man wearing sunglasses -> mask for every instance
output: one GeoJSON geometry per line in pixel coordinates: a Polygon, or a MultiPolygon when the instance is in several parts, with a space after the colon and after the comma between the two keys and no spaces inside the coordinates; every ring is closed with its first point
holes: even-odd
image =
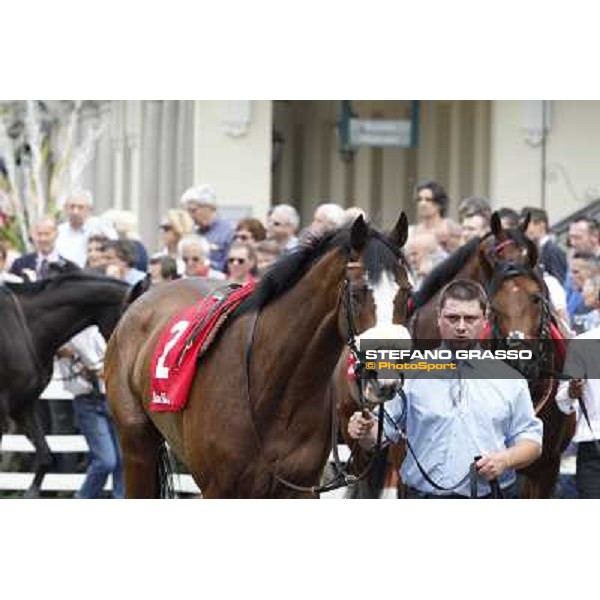
{"type": "MultiPolygon", "coordinates": [[[[518,373],[500,361],[493,361],[493,367],[486,361],[455,361],[457,369],[436,377],[424,372],[406,378],[403,397],[400,393],[385,407],[391,419],[386,419],[384,430],[386,441],[399,442],[401,430],[406,434],[410,448],[401,468],[401,476],[408,489],[408,498],[445,498],[492,497],[491,481],[498,482],[503,498],[518,498],[515,470],[527,466],[540,456],[542,447],[542,422],[535,416],[527,381],[518,373]]],[[[487,301],[485,293],[479,284],[468,280],[457,280],[445,286],[440,295],[438,323],[443,342],[440,348],[452,351],[475,349],[484,326],[487,301]]],[[[374,448],[377,434],[376,419],[372,416],[365,418],[361,412],[357,412],[350,418],[348,433],[366,449],[374,448]]]]}

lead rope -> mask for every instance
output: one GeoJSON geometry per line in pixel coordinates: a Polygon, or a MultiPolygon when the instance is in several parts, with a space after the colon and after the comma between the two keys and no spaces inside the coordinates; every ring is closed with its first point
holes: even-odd
{"type": "MultiPolygon", "coordinates": [[[[478,476],[476,465],[481,456],[476,456],[470,466],[468,471],[462,479],[454,485],[449,487],[442,486],[433,480],[422,465],[410,443],[407,435],[389,415],[387,416],[393,423],[400,435],[404,440],[408,449],[414,460],[416,465],[424,479],[434,488],[440,491],[451,492],[459,488],[469,481],[470,483],[470,496],[473,500],[478,498],[478,476]]],[[[502,498],[502,492],[497,478],[489,481],[492,498],[502,498]]],[[[399,393],[402,399],[403,411],[406,411],[407,405],[406,393],[400,388],[399,393]]]]}

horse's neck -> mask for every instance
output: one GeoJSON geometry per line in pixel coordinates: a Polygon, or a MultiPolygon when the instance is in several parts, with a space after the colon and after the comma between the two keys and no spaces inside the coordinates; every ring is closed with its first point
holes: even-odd
{"type": "Polygon", "coordinates": [[[43,360],[53,356],[57,350],[75,335],[87,327],[93,325],[94,321],[88,307],[80,305],[64,306],[37,315],[28,325],[40,356],[43,360]]]}
{"type": "Polygon", "coordinates": [[[338,333],[339,298],[345,263],[341,256],[330,256],[325,258],[315,267],[291,290],[263,311],[260,317],[256,350],[260,347],[262,354],[260,364],[267,366],[262,376],[272,389],[265,393],[276,398],[292,395],[295,390],[302,388],[305,402],[306,395],[326,388],[344,344],[338,333]]]}
{"type": "Polygon", "coordinates": [[[467,279],[479,282],[484,286],[486,283],[486,278],[478,254],[475,254],[467,261],[462,269],[457,273],[456,279],[467,279]]]}

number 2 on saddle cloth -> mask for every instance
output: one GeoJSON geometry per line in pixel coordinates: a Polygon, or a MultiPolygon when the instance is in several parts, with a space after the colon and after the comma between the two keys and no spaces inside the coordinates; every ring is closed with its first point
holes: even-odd
{"type": "Polygon", "coordinates": [[[197,361],[206,351],[229,316],[254,290],[255,284],[249,283],[240,287],[228,288],[224,297],[222,288],[198,303],[188,307],[172,319],[161,335],[151,362],[151,382],[152,396],[149,407],[152,412],[176,412],[182,410],[185,406],[193,379],[196,372],[197,361]]]}

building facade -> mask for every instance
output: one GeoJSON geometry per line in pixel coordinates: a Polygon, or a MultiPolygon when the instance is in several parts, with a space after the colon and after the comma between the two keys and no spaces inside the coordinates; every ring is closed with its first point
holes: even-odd
{"type": "MultiPolygon", "coordinates": [[[[414,217],[413,186],[419,181],[432,178],[445,185],[451,198],[450,216],[456,216],[457,201],[472,194],[490,198],[493,206],[545,206],[554,222],[600,196],[600,146],[596,141],[596,129],[600,132],[600,101],[419,101],[418,106],[418,138],[415,147],[360,146],[349,152],[339,147],[342,101],[168,101],[87,101],[80,104],[74,125],[76,142],[81,145],[91,127],[102,130],[82,172],[82,184],[94,192],[96,213],[114,207],[132,210],[138,217],[141,237],[152,251],[158,243],[157,225],[167,209],[178,204],[179,195],[193,183],[213,184],[223,216],[235,219],[249,215],[264,218],[271,203],[288,202],[298,207],[304,224],[309,223],[314,207],[322,201],[364,207],[379,226],[393,223],[401,209],[414,217]]],[[[414,104],[409,101],[350,101],[351,110],[360,119],[407,120],[414,116],[414,104]]],[[[47,102],[47,125],[52,135],[56,158],[61,156],[60,140],[72,124],[74,102],[47,102]]],[[[21,103],[2,103],[4,115],[19,113],[21,103]]]]}

